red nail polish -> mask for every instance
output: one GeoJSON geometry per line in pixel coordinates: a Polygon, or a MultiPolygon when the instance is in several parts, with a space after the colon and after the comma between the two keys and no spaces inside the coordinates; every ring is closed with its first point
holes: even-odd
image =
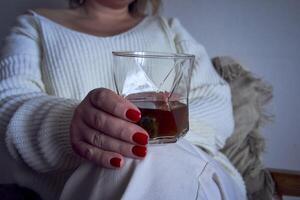
{"type": "Polygon", "coordinates": [[[118,169],[121,165],[121,159],[116,157],[114,159],[113,157],[110,161],[110,164],[115,167],[118,167],[118,169]]]}
{"type": "Polygon", "coordinates": [[[126,116],[126,117],[132,121],[137,122],[139,121],[141,117],[141,113],[135,110],[131,109],[129,109],[128,111],[127,109],[126,116]]]}
{"type": "Polygon", "coordinates": [[[141,145],[145,145],[148,144],[148,137],[147,135],[143,133],[138,132],[134,134],[132,138],[133,138],[133,141],[141,145]]]}
{"type": "Polygon", "coordinates": [[[137,156],[141,157],[145,157],[147,153],[147,148],[145,147],[139,146],[135,146],[132,148],[132,152],[137,156]]]}

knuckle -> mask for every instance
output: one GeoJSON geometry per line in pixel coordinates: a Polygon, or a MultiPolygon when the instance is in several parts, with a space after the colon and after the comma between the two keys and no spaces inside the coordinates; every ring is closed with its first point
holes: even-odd
{"type": "Polygon", "coordinates": [[[96,100],[98,101],[102,101],[104,98],[105,100],[105,98],[107,94],[106,90],[99,90],[96,95],[96,100]]]}
{"type": "Polygon", "coordinates": [[[103,140],[102,142],[103,139],[102,134],[95,133],[94,135],[93,133],[92,140],[93,141],[91,141],[93,145],[97,146],[98,148],[102,148],[102,146],[103,140]]]}
{"type": "Polygon", "coordinates": [[[91,160],[92,160],[94,156],[94,152],[93,149],[90,148],[86,148],[84,152],[83,151],[83,155],[86,159],[91,160]]]}
{"type": "Polygon", "coordinates": [[[73,114],[73,121],[78,121],[81,117],[82,116],[83,116],[85,112],[84,113],[85,108],[83,107],[85,107],[85,103],[82,103],[76,107],[73,114]]]}
{"type": "Polygon", "coordinates": [[[101,107],[101,104],[102,106],[104,101],[105,101],[107,94],[107,90],[102,88],[100,89],[98,89],[92,92],[91,99],[93,103],[101,107]]]}
{"type": "Polygon", "coordinates": [[[87,96],[92,96],[96,93],[98,93],[96,92],[100,89],[98,88],[91,90],[88,94],[87,96]]]}
{"type": "Polygon", "coordinates": [[[103,126],[104,128],[104,126],[106,122],[106,117],[102,114],[95,114],[94,117],[93,121],[96,128],[101,129],[103,126]]]}

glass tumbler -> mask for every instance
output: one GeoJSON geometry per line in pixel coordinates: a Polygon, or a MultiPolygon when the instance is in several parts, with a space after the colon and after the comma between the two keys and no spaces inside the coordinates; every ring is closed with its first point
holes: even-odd
{"type": "Polygon", "coordinates": [[[165,53],[155,52],[131,52],[113,52],[113,66],[114,80],[117,93],[137,106],[141,112],[141,120],[137,123],[147,131],[150,137],[149,143],[169,143],[176,142],[176,140],[186,134],[189,128],[188,97],[190,89],[191,74],[194,62],[194,55],[184,54],[165,53]]]}

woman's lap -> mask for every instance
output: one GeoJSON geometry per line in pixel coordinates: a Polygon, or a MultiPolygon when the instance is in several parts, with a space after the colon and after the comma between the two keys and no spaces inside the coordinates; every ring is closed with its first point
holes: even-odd
{"type": "Polygon", "coordinates": [[[93,200],[96,199],[123,199],[125,200],[152,199],[233,199],[238,198],[238,192],[234,182],[217,163],[212,160],[202,151],[182,138],[178,143],[163,145],[150,145],[148,149],[148,154],[144,160],[126,159],[126,163],[122,169],[116,170],[101,168],[89,163],[85,163],[80,166],[69,179],[66,184],[61,197],[62,200],[87,199],[93,200]]]}

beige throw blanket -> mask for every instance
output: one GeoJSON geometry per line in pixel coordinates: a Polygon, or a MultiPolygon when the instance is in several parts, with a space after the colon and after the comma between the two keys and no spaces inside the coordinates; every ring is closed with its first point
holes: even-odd
{"type": "Polygon", "coordinates": [[[272,199],[274,192],[274,183],[268,171],[264,167],[261,159],[265,146],[265,142],[260,132],[263,125],[271,119],[270,115],[266,114],[264,107],[272,99],[272,87],[260,79],[255,77],[252,73],[246,70],[238,63],[229,57],[217,57],[212,60],[216,70],[230,85],[232,93],[232,97],[235,123],[235,129],[234,133],[227,141],[225,146],[222,151],[239,171],[243,177],[246,185],[248,198],[258,200],[265,200],[272,199]]]}

